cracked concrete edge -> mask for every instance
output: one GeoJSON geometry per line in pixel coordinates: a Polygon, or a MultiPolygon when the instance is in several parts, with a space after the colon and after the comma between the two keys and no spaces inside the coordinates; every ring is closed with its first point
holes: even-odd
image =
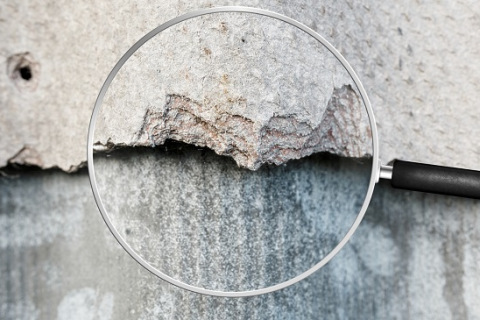
{"type": "MultiPolygon", "coordinates": [[[[161,145],[165,140],[170,139],[212,149],[219,154],[233,157],[239,166],[255,170],[265,163],[280,164],[318,152],[326,151],[348,157],[360,157],[369,153],[360,141],[352,143],[349,128],[345,130],[339,125],[353,126],[355,137],[368,133],[362,124],[356,125],[355,112],[347,112],[348,107],[357,108],[358,97],[347,92],[351,79],[347,80],[340,64],[326,49],[310,37],[295,28],[280,32],[286,24],[263,17],[217,15],[203,20],[191,21],[172,29],[173,34],[158,45],[147,44],[131,58],[116,78],[104,103],[122,107],[122,103],[133,101],[138,104],[138,91],[142,92],[142,104],[150,104],[173,86],[175,94],[166,94],[167,100],[163,107],[160,101],[154,101],[154,106],[146,110],[144,118],[139,121],[131,110],[128,114],[118,108],[104,113],[104,126],[118,126],[99,139],[99,145],[121,147],[132,146],[161,145]],[[202,49],[198,52],[193,44],[200,40],[202,49]],[[185,30],[200,30],[201,36],[185,30]],[[209,23],[213,29],[208,31],[203,23],[209,23]],[[336,102],[342,111],[332,110],[336,102]],[[259,56],[251,52],[267,52],[259,56]],[[156,73],[151,70],[161,70],[161,76],[156,73]],[[142,130],[154,130],[153,134],[142,130]],[[186,61],[183,66],[177,61],[186,61]]],[[[58,168],[67,172],[75,171],[85,164],[84,142],[78,140],[80,127],[72,122],[82,120],[82,115],[68,107],[47,118],[36,110],[30,110],[27,117],[13,120],[11,124],[5,119],[7,126],[33,127],[38,133],[33,137],[28,133],[9,138],[9,143],[1,147],[7,156],[0,160],[0,167],[10,165],[36,166],[43,169],[58,168]],[[64,146],[59,153],[59,144],[64,146]]],[[[10,56],[7,60],[10,83],[0,83],[8,88],[1,101],[17,109],[25,102],[17,91],[25,95],[32,109],[62,92],[68,94],[68,90],[55,91],[41,85],[52,79],[40,79],[40,65],[30,52],[10,56]],[[39,94],[45,99],[36,99],[39,94]]]]}
{"type": "MultiPolygon", "coordinates": [[[[372,1],[339,3],[335,1],[317,2],[310,0],[285,2],[249,0],[241,4],[260,7],[285,14],[303,22],[324,36],[338,48],[356,70],[369,94],[377,118],[380,137],[380,158],[386,160],[397,158],[478,169],[480,151],[478,141],[470,138],[479,134],[477,106],[480,69],[475,29],[479,10],[476,6],[429,1],[421,4],[408,0],[396,2],[393,11],[390,1],[381,4],[372,1]]],[[[34,148],[42,157],[42,168],[60,168],[65,171],[73,170],[84,161],[87,122],[98,90],[105,77],[123,52],[140,37],[160,23],[181,13],[208,6],[240,4],[236,0],[206,1],[201,0],[182,3],[115,2],[113,11],[111,3],[94,3],[90,1],[60,5],[53,1],[47,3],[31,2],[15,2],[3,7],[0,13],[0,28],[4,31],[0,47],[0,102],[0,167],[5,166],[23,147],[34,148]],[[20,90],[22,78],[16,76],[17,85],[7,67],[7,59],[20,53],[29,55],[41,69],[32,68],[32,81],[39,80],[34,90],[20,90]]],[[[205,53],[215,54],[214,48],[208,48],[205,53]]]]}
{"type": "Polygon", "coordinates": [[[111,133],[117,129],[107,122],[103,122],[105,132],[98,133],[99,139],[95,143],[95,151],[107,151],[121,147],[148,146],[152,147],[163,145],[168,139],[211,149],[220,155],[232,157],[240,167],[256,170],[264,164],[280,165],[294,159],[298,159],[319,152],[327,152],[344,157],[359,158],[371,156],[371,131],[366,113],[355,91],[348,84],[335,89],[319,124],[315,125],[299,119],[296,114],[275,115],[265,120],[250,118],[248,115],[228,112],[229,107],[215,109],[213,117],[205,104],[179,95],[168,95],[163,110],[147,109],[140,127],[129,135],[135,137],[129,141],[114,139],[111,133]]]}
{"type": "Polygon", "coordinates": [[[3,164],[0,164],[0,174],[3,174],[11,169],[32,168],[37,168],[43,170],[52,170],[57,169],[67,173],[73,173],[87,166],[86,160],[75,164],[72,164],[68,167],[62,167],[58,165],[45,165],[42,156],[36,148],[25,144],[22,148],[11,157],[6,160],[3,164]]]}
{"type": "MultiPolygon", "coordinates": [[[[360,102],[358,96],[351,86],[345,85],[340,88],[335,88],[319,125],[314,126],[297,118],[295,114],[281,115],[274,115],[266,121],[251,119],[245,115],[232,114],[219,108],[213,119],[204,118],[205,106],[186,97],[175,95],[168,95],[166,105],[161,113],[152,108],[146,110],[141,126],[131,135],[134,139],[127,141],[114,141],[110,135],[100,136],[104,139],[94,142],[94,152],[107,152],[117,148],[142,147],[154,147],[163,145],[168,139],[211,149],[220,155],[232,157],[240,167],[256,170],[264,164],[280,165],[294,159],[299,159],[315,153],[326,152],[344,157],[359,158],[371,156],[371,130],[368,123],[367,115],[360,102]]],[[[25,145],[6,161],[6,165],[23,166],[32,166],[44,169],[60,169],[66,172],[74,172],[86,166],[86,160],[66,168],[55,166],[46,166],[39,151],[30,145],[25,145]]]]}

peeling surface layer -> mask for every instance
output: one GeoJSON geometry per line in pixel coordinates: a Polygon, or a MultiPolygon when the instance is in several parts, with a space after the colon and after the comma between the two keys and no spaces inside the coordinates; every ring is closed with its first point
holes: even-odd
{"type": "Polygon", "coordinates": [[[345,157],[359,158],[371,156],[371,134],[366,112],[362,108],[357,95],[350,87],[346,86],[334,91],[319,125],[313,128],[310,123],[297,120],[296,114],[280,116],[275,115],[262,123],[243,115],[233,114],[226,112],[218,113],[212,118],[206,115],[205,106],[188,98],[173,95],[167,96],[167,104],[161,114],[152,109],[148,109],[144,116],[141,128],[132,142],[113,142],[110,137],[106,143],[97,142],[95,146],[97,150],[106,150],[119,146],[161,146],[168,140],[180,141],[202,147],[207,147],[222,155],[231,156],[240,166],[255,170],[265,163],[279,165],[293,159],[298,159],[319,152],[327,152],[345,157]]]}
{"type": "MultiPolygon", "coordinates": [[[[157,145],[175,139],[196,145],[173,149],[173,157],[158,158],[157,149],[125,148],[127,157],[117,159],[118,152],[96,154],[108,160],[100,172],[104,186],[121,177],[111,194],[123,207],[118,218],[160,213],[147,226],[130,219],[118,227],[123,236],[138,239],[137,245],[159,249],[153,255],[185,279],[209,280],[207,275],[244,275],[230,281],[253,286],[296,273],[316,247],[333,244],[335,237],[324,237],[324,243],[311,240],[320,226],[333,226],[346,216],[320,210],[331,205],[332,198],[320,196],[327,184],[342,191],[330,193],[341,207],[359,205],[351,195],[360,176],[342,172],[336,185],[307,159],[291,160],[280,166],[269,166],[321,150],[346,156],[341,159],[359,164],[348,156],[369,154],[363,143],[369,128],[357,123],[358,93],[344,72],[324,54],[313,49],[294,32],[280,33],[275,25],[258,23],[247,33],[245,19],[222,16],[201,28],[193,22],[172,30],[167,46],[152,40],[125,65],[106,97],[103,114],[98,120],[98,147],[157,145]],[[208,148],[233,158],[238,164],[257,171],[239,169],[229,157],[216,157],[208,148]],[[254,253],[238,265],[236,257],[254,253]],[[228,56],[221,44],[229,44],[228,56]],[[273,46],[264,45],[267,37],[273,46]]],[[[71,2],[18,0],[2,2],[0,17],[0,166],[36,166],[74,172],[85,159],[86,128],[99,90],[108,73],[126,50],[147,32],[177,15],[200,8],[224,5],[246,5],[270,9],[294,18],[322,34],[338,48],[356,70],[372,102],[380,135],[380,158],[386,162],[394,158],[480,169],[480,133],[478,105],[480,98],[480,2],[472,0],[447,1],[299,0],[289,1],[267,0],[92,1],[71,2]]],[[[114,240],[95,207],[86,172],[67,174],[58,170],[36,171],[0,178],[0,319],[282,319],[480,319],[480,206],[478,201],[395,190],[380,181],[364,220],[346,247],[324,268],[299,284],[277,293],[246,299],[224,299],[197,295],[166,284],[139,267],[114,240]]]]}
{"type": "MultiPolygon", "coordinates": [[[[480,150],[478,139],[470,139],[480,135],[478,109],[480,74],[478,30],[480,10],[478,2],[465,0],[454,3],[404,0],[392,2],[358,1],[325,1],[321,3],[309,0],[281,2],[249,0],[241,4],[270,9],[290,16],[315,29],[340,49],[359,75],[371,99],[379,126],[381,158],[385,161],[398,158],[478,169],[480,150]]],[[[0,81],[0,166],[4,166],[25,146],[35,149],[38,156],[26,159],[26,163],[44,168],[58,167],[67,171],[75,169],[85,158],[85,135],[93,104],[104,79],[118,59],[135,41],[162,22],[187,11],[211,6],[240,4],[234,0],[205,1],[189,1],[152,3],[146,2],[95,2],[69,3],[17,1],[3,5],[0,14],[0,27],[3,31],[0,47],[1,64],[0,81]],[[30,67],[31,78],[26,72],[23,79],[20,71],[29,61],[35,63],[30,67]]],[[[239,52],[255,39],[255,31],[239,37],[232,37],[240,25],[232,24],[231,20],[221,20],[211,29],[187,29],[214,35],[197,44],[196,62],[213,63],[223,56],[215,45],[217,36],[229,37],[239,52]]],[[[175,94],[202,102],[198,96],[192,95],[193,85],[186,84],[182,90],[159,93],[160,100],[138,108],[137,118],[129,119],[136,130],[142,127],[141,119],[149,107],[164,107],[166,94],[175,94]]],[[[137,92],[156,92],[148,85],[159,70],[154,68],[140,79],[143,85],[131,89],[137,92]]],[[[147,49],[141,57],[144,66],[161,47],[147,49]]],[[[187,55],[170,55],[168,61],[188,64],[187,55]]],[[[263,79],[260,66],[272,65],[255,61],[259,68],[247,68],[259,79],[263,79]]],[[[222,102],[239,97],[234,91],[222,100],[212,95],[212,102],[222,102]]],[[[218,84],[227,67],[223,66],[214,75],[218,84]]],[[[333,89],[324,91],[327,101],[331,99],[333,89]]],[[[335,88],[341,88],[345,83],[337,78],[335,88]]],[[[130,134],[126,139],[111,138],[116,141],[133,141],[130,134]]],[[[320,85],[328,83],[328,77],[315,82],[320,85]]],[[[274,37],[273,33],[266,27],[264,34],[274,37]]],[[[196,76],[185,69],[182,76],[196,76]]],[[[185,44],[177,43],[178,49],[185,48],[185,44]]],[[[247,50],[253,60],[258,56],[247,50]]],[[[319,109],[321,119],[325,109],[319,109]]],[[[293,49],[288,56],[298,52],[293,49]]]]}
{"type": "Polygon", "coordinates": [[[255,170],[265,163],[281,164],[317,152],[326,151],[343,156],[359,158],[370,154],[371,145],[367,114],[345,69],[330,52],[306,33],[275,19],[235,13],[223,13],[183,22],[159,35],[138,50],[120,71],[105,96],[94,138],[101,146],[161,145],[170,139],[210,148],[219,154],[233,157],[240,166],[255,170]],[[174,45],[164,45],[170,43],[175,39],[174,45]]]}

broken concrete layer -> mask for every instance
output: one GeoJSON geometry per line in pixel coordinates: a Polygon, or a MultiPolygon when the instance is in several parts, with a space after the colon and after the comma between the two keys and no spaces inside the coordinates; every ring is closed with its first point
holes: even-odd
{"type": "MultiPolygon", "coordinates": [[[[357,72],[370,97],[379,126],[381,159],[388,161],[395,157],[441,164],[478,168],[479,142],[471,137],[480,135],[479,118],[477,107],[480,79],[478,55],[480,41],[476,41],[475,27],[480,13],[473,4],[460,5],[430,1],[419,3],[409,0],[393,2],[357,1],[322,1],[302,0],[285,2],[248,0],[241,3],[282,13],[304,23],[324,36],[340,50],[357,72]]],[[[97,94],[106,76],[123,53],[138,39],[161,23],[182,13],[204,7],[241,4],[233,0],[209,1],[198,0],[186,2],[164,1],[160,3],[119,1],[114,4],[91,2],[60,4],[53,1],[8,3],[0,11],[0,29],[4,30],[0,44],[1,67],[0,84],[0,167],[11,161],[35,165],[45,168],[57,167],[67,171],[74,169],[85,160],[86,138],[88,123],[97,94]],[[16,157],[25,148],[37,156],[16,157]]],[[[253,31],[238,36],[234,32],[242,25],[232,24],[232,19],[220,19],[212,28],[186,29],[226,37],[241,53],[255,38],[253,31]]],[[[196,62],[200,59],[208,63],[222,56],[213,37],[198,44],[196,62]]],[[[183,96],[197,102],[204,102],[199,97],[184,90],[164,92],[154,106],[164,106],[167,93],[183,96]]],[[[142,106],[136,126],[137,131],[147,110],[142,106]]],[[[149,79],[158,69],[152,68],[142,79],[149,79]]],[[[180,44],[175,41],[162,47],[169,50],[180,44]]],[[[172,62],[186,55],[170,55],[172,62]]],[[[184,68],[182,76],[195,76],[184,68]]],[[[335,87],[340,88],[346,83],[337,80],[335,87]]],[[[327,99],[331,98],[332,89],[325,91],[327,99]]],[[[240,98],[230,91],[228,98],[240,98]]],[[[255,58],[254,50],[244,50],[255,58]]],[[[275,36],[266,28],[266,35],[275,36]]],[[[261,61],[260,66],[272,64],[261,61]]],[[[142,62],[149,61],[145,55],[142,62]]],[[[254,88],[259,82],[252,82],[254,88]]],[[[180,48],[185,49],[183,41],[180,48]]]]}
{"type": "MultiPolygon", "coordinates": [[[[213,117],[204,116],[208,111],[205,105],[182,96],[168,95],[167,103],[161,113],[148,108],[143,119],[142,126],[137,132],[131,142],[114,141],[109,137],[106,142],[97,142],[94,147],[99,151],[109,150],[120,146],[161,146],[168,140],[180,141],[197,146],[210,148],[220,155],[231,156],[239,166],[255,170],[265,163],[279,165],[293,159],[298,159],[319,152],[327,152],[345,157],[359,158],[371,156],[371,133],[366,113],[355,92],[348,85],[339,89],[335,89],[319,125],[313,127],[309,122],[298,120],[295,114],[285,115],[275,115],[263,122],[241,114],[232,114],[226,111],[217,114],[213,117]]],[[[247,100],[241,103],[248,104],[247,100]]]]}
{"type": "Polygon", "coordinates": [[[239,166],[254,170],[266,163],[279,165],[314,153],[327,151],[341,156],[358,158],[371,155],[371,133],[368,127],[368,116],[359,96],[354,89],[353,81],[335,56],[309,35],[283,22],[258,16],[223,13],[186,21],[158,35],[139,49],[122,67],[108,88],[97,117],[94,140],[98,148],[122,146],[158,146],[170,139],[212,149],[218,154],[233,157],[239,166]]]}
{"type": "MultiPolygon", "coordinates": [[[[161,33],[137,51],[123,67],[107,91],[95,137],[98,146],[157,146],[170,139],[210,148],[219,154],[233,157],[239,166],[255,170],[265,163],[280,164],[318,152],[326,151],[346,157],[361,157],[370,155],[370,135],[365,111],[351,85],[352,81],[339,62],[326,48],[301,30],[274,19],[250,14],[220,13],[183,22],[161,33]]],[[[49,154],[50,148],[46,141],[38,143],[25,143],[4,161],[11,164],[33,165],[43,168],[58,167],[71,172],[85,161],[74,163],[68,153],[61,155],[49,154]],[[58,158],[53,162],[45,158],[58,158]]],[[[12,55],[8,60],[8,72],[17,90],[35,92],[41,78],[39,64],[31,53],[12,55]]],[[[83,143],[76,143],[69,148],[78,148],[83,143]]]]}

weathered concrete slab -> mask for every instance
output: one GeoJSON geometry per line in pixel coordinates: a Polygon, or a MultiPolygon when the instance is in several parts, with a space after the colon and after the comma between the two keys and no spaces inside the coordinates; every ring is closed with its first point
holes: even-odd
{"type": "MultiPolygon", "coordinates": [[[[364,1],[328,2],[303,1],[285,3],[248,1],[241,4],[257,6],[287,14],[316,29],[340,49],[358,72],[369,93],[375,109],[381,137],[381,156],[386,162],[396,157],[429,162],[478,168],[479,143],[470,137],[479,136],[477,108],[480,67],[477,54],[479,43],[475,30],[480,10],[475,2],[464,1],[457,5],[430,1],[419,4],[406,0],[395,4],[364,1]]],[[[5,72],[0,74],[1,133],[4,138],[0,141],[0,167],[9,162],[38,165],[43,168],[56,167],[69,171],[74,169],[85,160],[85,135],[92,106],[103,80],[123,52],[148,31],[167,19],[192,9],[215,5],[236,4],[232,1],[174,3],[165,1],[160,4],[119,2],[115,4],[81,3],[59,5],[55,3],[3,3],[1,13],[2,42],[1,49],[5,72]],[[31,79],[23,79],[18,73],[25,62],[29,60],[31,79]],[[20,65],[14,63],[19,55],[27,57],[20,65]]]]}
{"type": "MultiPolygon", "coordinates": [[[[279,293],[248,299],[220,299],[195,295],[165,284],[138,267],[118,246],[102,222],[94,205],[85,174],[68,175],[58,172],[46,172],[33,175],[18,172],[19,178],[0,182],[0,283],[0,318],[11,319],[139,319],[183,317],[188,318],[310,318],[419,319],[475,319],[479,317],[479,209],[476,201],[392,190],[380,183],[364,222],[349,244],[326,268],[298,285],[279,293]]],[[[395,157],[478,169],[480,151],[477,102],[479,98],[480,72],[478,30],[480,7],[475,1],[440,2],[407,0],[382,2],[366,1],[306,1],[302,2],[248,1],[241,4],[258,6],[287,14],[316,29],[340,49],[358,72],[372,100],[381,136],[381,158],[386,161],[395,157]]],[[[235,1],[145,2],[16,2],[0,4],[0,48],[3,70],[0,74],[0,167],[9,163],[32,164],[45,168],[58,167],[66,171],[74,170],[84,161],[87,124],[95,98],[104,79],[123,52],[148,31],[170,18],[199,7],[239,3],[235,1]]],[[[258,193],[241,185],[241,174],[230,177],[233,195],[258,193]]],[[[133,133],[142,128],[144,116],[154,118],[160,110],[142,106],[133,133]]],[[[267,158],[260,154],[239,159],[248,167],[256,167],[260,161],[276,162],[277,157],[267,158]]],[[[164,139],[154,124],[151,131],[140,131],[143,144],[150,138],[164,139]]],[[[345,86],[344,80],[329,84],[332,92],[345,86]]],[[[305,210],[313,215],[318,205],[313,199],[305,210]]],[[[201,100],[184,93],[173,97],[186,97],[195,103],[201,100]]],[[[168,105],[163,93],[161,103],[149,105],[162,108],[168,105]]],[[[133,172],[142,173],[136,161],[128,168],[133,172]]],[[[308,181],[311,169],[298,173],[308,181]]],[[[295,188],[308,189],[301,178],[295,188]]],[[[103,174],[119,177],[107,168],[103,174]]],[[[143,200],[141,190],[137,188],[138,201],[143,200]]],[[[230,150],[219,143],[218,150],[230,150]]],[[[195,205],[197,198],[183,205],[195,205]]],[[[291,200],[275,195],[272,199],[291,200]]],[[[287,182],[275,180],[280,187],[287,182]]]]}
{"type": "MultiPolygon", "coordinates": [[[[0,227],[3,231],[0,237],[0,287],[0,314],[2,319],[144,319],[180,317],[202,319],[220,319],[243,318],[255,319],[286,318],[317,319],[321,317],[331,319],[476,319],[480,313],[478,304],[480,277],[478,266],[480,229],[478,215],[480,209],[477,201],[393,190],[382,184],[377,189],[365,219],[349,245],[323,269],[295,286],[277,293],[246,299],[225,299],[202,296],[178,289],[157,279],[138,265],[120,248],[106,228],[93,202],[86,174],[68,175],[58,172],[41,172],[34,174],[24,174],[19,179],[0,179],[0,227]]],[[[247,193],[240,180],[230,186],[232,194],[247,193]]],[[[298,188],[308,188],[308,180],[299,180],[298,188]]],[[[313,202],[308,210],[313,210],[317,205],[313,202]]],[[[142,169],[132,164],[131,170],[142,169]]],[[[276,192],[292,192],[281,188],[276,192]]],[[[176,253],[171,259],[175,260],[180,256],[176,253]]],[[[301,173],[307,178],[310,171],[301,173]]],[[[118,172],[109,172],[116,178],[118,172]]]]}
{"type": "Polygon", "coordinates": [[[98,147],[162,145],[166,140],[171,139],[209,148],[220,154],[233,157],[240,166],[255,170],[265,163],[280,164],[318,152],[327,151],[339,155],[358,158],[371,155],[371,133],[369,129],[367,113],[352,80],[340,62],[321,44],[306,33],[283,22],[268,17],[235,13],[220,13],[183,22],[165,31],[140,48],[120,71],[107,92],[94,139],[98,147]]]}
{"type": "Polygon", "coordinates": [[[370,175],[371,161],[348,160],[327,155],[319,155],[291,162],[283,166],[265,166],[255,172],[237,167],[233,161],[217,156],[207,149],[202,150],[188,145],[170,143],[158,150],[146,149],[121,151],[99,156],[95,166],[98,189],[113,224],[125,241],[144,259],[164,273],[192,285],[223,291],[246,291],[275,285],[300,275],[318,263],[338,244],[355,220],[365,197],[370,175]]]}
{"type": "Polygon", "coordinates": [[[174,95],[168,95],[166,105],[158,111],[148,108],[138,128],[132,124],[118,125],[121,120],[117,119],[118,109],[114,108],[106,115],[102,114],[102,128],[97,130],[95,150],[102,151],[109,151],[115,148],[146,146],[152,147],[164,145],[167,140],[180,141],[200,147],[207,147],[219,154],[232,157],[239,166],[255,170],[264,164],[274,164],[279,165],[293,159],[298,159],[319,152],[327,152],[345,157],[359,158],[372,156],[372,136],[366,111],[362,107],[358,96],[350,86],[344,86],[334,90],[320,120],[315,121],[304,119],[296,113],[279,113],[270,111],[265,121],[257,113],[249,117],[237,109],[225,110],[225,105],[213,108],[185,97],[174,95]]]}

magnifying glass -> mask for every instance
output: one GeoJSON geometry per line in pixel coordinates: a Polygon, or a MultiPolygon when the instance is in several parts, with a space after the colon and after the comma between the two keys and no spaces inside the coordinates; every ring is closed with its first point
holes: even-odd
{"type": "Polygon", "coordinates": [[[396,160],[392,165],[380,165],[378,135],[372,108],[363,85],[345,58],[325,39],[309,27],[278,13],[250,7],[218,7],[191,12],[166,22],[144,36],[125,53],[108,76],[96,101],[89,127],[87,156],[90,180],[96,203],[109,229],[120,244],[138,263],[157,276],[179,287],[202,294],[233,297],[252,296],[276,291],[298,282],[324,266],[343,248],[358,227],[367,209],[376,183],[382,178],[391,180],[394,187],[413,190],[480,198],[480,172],[396,160]]]}

